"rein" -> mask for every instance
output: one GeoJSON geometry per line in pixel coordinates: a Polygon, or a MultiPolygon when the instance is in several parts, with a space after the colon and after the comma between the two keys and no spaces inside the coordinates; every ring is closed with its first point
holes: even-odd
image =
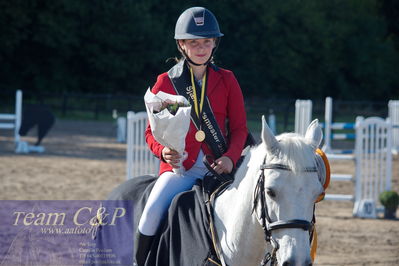
{"type": "MultiPolygon", "coordinates": [[[[270,260],[270,266],[274,266],[277,262],[277,258],[276,254],[278,249],[279,249],[279,245],[272,235],[272,231],[274,230],[292,228],[298,228],[307,231],[311,232],[313,228],[314,222],[310,221],[297,219],[289,220],[280,220],[273,222],[270,217],[268,211],[265,195],[265,180],[264,169],[276,169],[288,171],[293,171],[288,166],[280,164],[266,164],[266,157],[263,163],[260,167],[261,173],[254,191],[254,199],[252,212],[256,212],[256,208],[260,202],[261,212],[259,219],[261,220],[261,225],[263,229],[266,243],[272,244],[273,248],[272,252],[265,252],[265,256],[261,262],[261,266],[266,265],[270,260]]],[[[317,167],[308,167],[303,169],[303,172],[317,172],[317,167]]]]}

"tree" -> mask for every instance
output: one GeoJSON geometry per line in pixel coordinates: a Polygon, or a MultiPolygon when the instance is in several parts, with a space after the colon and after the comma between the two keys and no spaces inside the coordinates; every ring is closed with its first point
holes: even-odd
{"type": "Polygon", "coordinates": [[[218,65],[234,71],[246,96],[261,96],[271,98],[306,98],[319,99],[329,96],[342,99],[385,99],[398,97],[399,80],[395,72],[399,67],[399,52],[394,49],[398,42],[398,4],[390,0],[333,0],[329,1],[309,0],[289,0],[285,1],[261,0],[246,1],[230,0],[212,1],[120,0],[107,1],[103,0],[72,1],[68,0],[18,0],[10,1],[0,0],[0,59],[2,63],[0,74],[0,90],[24,89],[43,93],[72,91],[113,94],[122,93],[142,95],[148,86],[152,86],[158,74],[167,71],[174,63],[166,60],[179,55],[173,35],[177,18],[185,9],[194,5],[201,5],[210,9],[217,17],[224,36],[214,58],[218,65]]]}
{"type": "Polygon", "coordinates": [[[399,49],[399,2],[395,0],[378,0],[378,9],[380,13],[384,18],[387,24],[387,33],[386,37],[387,39],[391,39],[395,42],[396,48],[398,51],[399,49]]]}

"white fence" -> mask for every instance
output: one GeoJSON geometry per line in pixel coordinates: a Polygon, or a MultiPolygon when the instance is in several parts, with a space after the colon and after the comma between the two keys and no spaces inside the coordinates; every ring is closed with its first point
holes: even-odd
{"type": "Polygon", "coordinates": [[[380,193],[391,189],[392,165],[392,127],[390,123],[380,118],[372,117],[359,122],[356,126],[356,144],[355,148],[356,156],[356,200],[354,208],[354,214],[364,213],[373,217],[374,213],[368,213],[373,207],[367,205],[374,203],[377,211],[383,209],[378,199],[380,193]]]}
{"type": "MultiPolygon", "coordinates": [[[[349,122],[333,122],[333,99],[330,97],[326,97],[325,104],[325,122],[323,123],[324,131],[324,143],[323,150],[328,153],[335,154],[351,154],[355,151],[351,150],[334,149],[331,144],[331,140],[354,140],[356,136],[355,131],[355,123],[349,122]],[[345,130],[347,133],[336,133],[340,130],[345,130]],[[353,133],[348,133],[348,130],[353,130],[353,133]]],[[[295,132],[303,135],[312,119],[312,100],[296,100],[295,107],[295,132]]],[[[399,100],[389,100],[388,106],[389,118],[392,124],[392,150],[395,154],[399,154],[399,100]]]]}
{"type": "Polygon", "coordinates": [[[392,130],[392,142],[393,150],[395,153],[399,153],[399,100],[392,100],[388,102],[389,112],[389,117],[392,124],[393,129],[392,130]]]}
{"type": "Polygon", "coordinates": [[[18,153],[25,153],[34,152],[41,153],[45,151],[45,148],[42,146],[29,145],[29,143],[25,141],[22,141],[19,132],[21,126],[22,120],[22,108],[23,94],[21,90],[17,90],[16,93],[15,110],[15,114],[0,114],[0,121],[4,121],[0,123],[0,129],[7,129],[14,130],[14,134],[15,152],[18,153]]]}
{"type": "Polygon", "coordinates": [[[159,159],[154,156],[149,149],[145,141],[145,130],[147,126],[147,112],[140,112],[136,113],[132,112],[128,112],[127,116],[127,179],[129,179],[138,176],[149,174],[158,174],[159,168],[159,159]]]}
{"type": "Polygon", "coordinates": [[[381,192],[391,189],[392,163],[392,155],[391,151],[392,147],[391,137],[392,131],[392,127],[390,123],[381,118],[375,117],[364,119],[359,116],[356,120],[356,135],[355,152],[353,158],[346,155],[335,156],[327,154],[328,159],[355,159],[355,177],[350,179],[350,175],[340,178],[332,178],[332,180],[341,181],[352,180],[355,184],[354,195],[327,194],[325,198],[328,200],[350,200],[354,201],[353,216],[373,218],[377,217],[377,213],[383,210],[382,206],[379,202],[378,197],[381,192]]]}
{"type": "MultiPolygon", "coordinates": [[[[391,189],[392,163],[392,143],[395,138],[392,139],[393,129],[399,131],[399,101],[389,101],[389,113],[390,119],[385,120],[381,118],[373,117],[365,119],[361,117],[356,117],[356,123],[333,123],[332,118],[332,98],[327,96],[325,110],[325,123],[324,149],[330,161],[339,160],[354,161],[355,169],[355,175],[349,174],[331,174],[331,181],[352,181],[354,184],[354,190],[352,194],[326,194],[325,200],[352,201],[354,202],[353,216],[375,218],[378,212],[383,210],[378,198],[380,193],[391,189]],[[336,140],[345,139],[355,139],[355,149],[350,155],[348,150],[342,150],[332,149],[331,144],[332,139],[336,140]],[[332,130],[346,130],[349,129],[355,130],[355,133],[332,134],[332,130]]],[[[296,109],[295,116],[295,131],[303,135],[312,118],[312,108],[311,101],[297,100],[295,105],[296,109]]],[[[399,133],[396,140],[399,142],[399,133]]]]}
{"type": "MultiPolygon", "coordinates": [[[[331,174],[331,181],[353,181],[355,186],[353,193],[348,195],[338,194],[326,194],[326,200],[349,200],[354,202],[353,216],[375,218],[378,212],[384,210],[379,202],[378,197],[381,192],[391,189],[392,163],[392,126],[389,120],[387,121],[381,118],[373,117],[365,119],[358,116],[355,127],[356,133],[355,150],[354,154],[327,154],[328,160],[354,160],[355,166],[355,176],[348,174],[331,174]]],[[[147,116],[146,112],[128,112],[127,145],[127,178],[148,174],[157,174],[159,170],[159,160],[150,151],[146,144],[144,135],[147,124],[147,116]]]]}
{"type": "Polygon", "coordinates": [[[15,109],[15,113],[11,114],[0,114],[0,125],[0,129],[5,129],[14,130],[14,140],[16,147],[17,147],[20,140],[19,130],[21,125],[22,117],[22,92],[23,91],[19,90],[16,92],[15,109]]]}

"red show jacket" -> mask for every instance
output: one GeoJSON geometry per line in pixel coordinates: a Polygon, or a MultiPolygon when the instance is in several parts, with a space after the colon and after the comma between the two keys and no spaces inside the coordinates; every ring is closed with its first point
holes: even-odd
{"type": "MultiPolygon", "coordinates": [[[[227,141],[228,151],[223,155],[228,157],[233,161],[234,166],[240,157],[245,143],[248,132],[246,122],[246,115],[243,97],[241,89],[234,75],[231,71],[220,68],[216,70],[208,66],[207,89],[206,93],[217,122],[221,130],[223,135],[227,141]],[[229,138],[227,140],[226,119],[228,119],[229,130],[229,138]]],[[[195,138],[195,134],[197,130],[192,120],[186,137],[185,148],[188,154],[187,159],[182,163],[186,170],[189,170],[194,164],[201,148],[205,154],[213,155],[212,151],[205,142],[198,142],[195,138]]],[[[172,166],[162,161],[162,151],[164,146],[158,143],[154,138],[151,131],[149,123],[145,132],[146,141],[150,149],[157,157],[161,159],[160,170],[159,174],[168,171],[172,171],[172,166]]],[[[167,73],[159,75],[152,91],[155,94],[160,91],[171,94],[177,95],[167,73]]]]}

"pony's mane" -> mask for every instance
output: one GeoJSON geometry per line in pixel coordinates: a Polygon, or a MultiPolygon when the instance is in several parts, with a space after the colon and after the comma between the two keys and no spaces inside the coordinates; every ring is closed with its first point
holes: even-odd
{"type": "Polygon", "coordinates": [[[250,176],[254,176],[263,162],[266,155],[266,163],[284,164],[290,168],[296,174],[308,167],[314,167],[316,163],[315,162],[314,148],[309,144],[303,136],[295,133],[284,133],[276,137],[280,145],[279,154],[272,156],[266,152],[266,148],[264,142],[252,148],[246,156],[241,166],[236,173],[236,181],[238,182],[245,174],[248,169],[250,176]]]}
{"type": "Polygon", "coordinates": [[[276,137],[279,143],[280,147],[278,156],[274,156],[271,159],[273,163],[279,163],[284,164],[291,168],[294,173],[298,173],[304,169],[308,167],[314,167],[315,165],[314,147],[308,143],[304,137],[298,134],[294,133],[284,133],[276,137]]]}

